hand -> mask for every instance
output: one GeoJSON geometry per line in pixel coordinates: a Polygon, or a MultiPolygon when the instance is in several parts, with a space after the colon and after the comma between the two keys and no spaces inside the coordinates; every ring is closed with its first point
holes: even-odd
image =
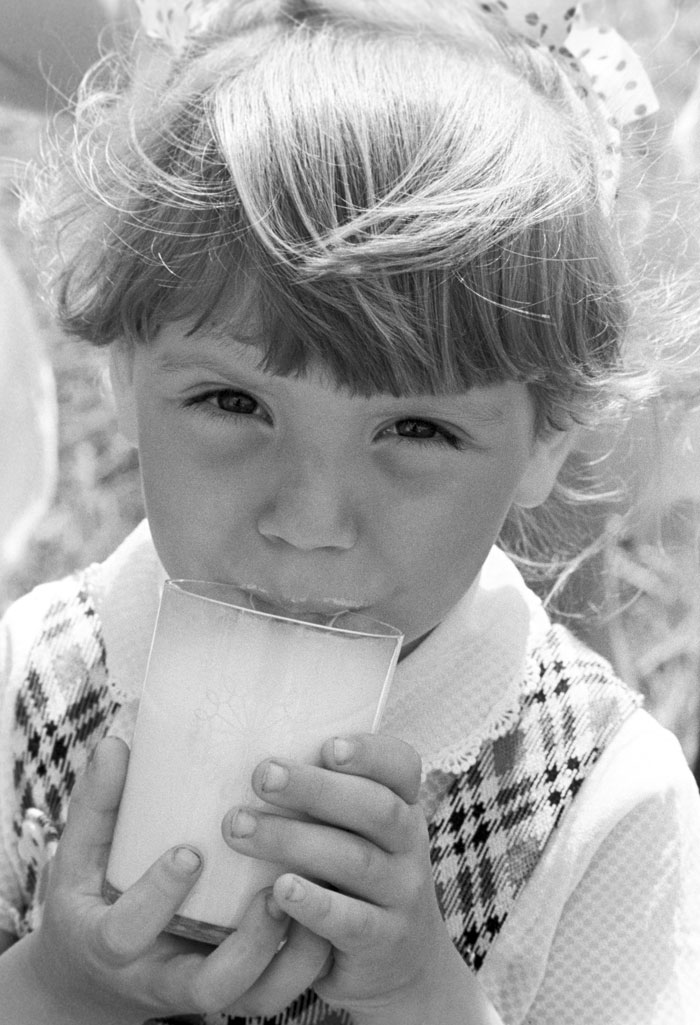
{"type": "Polygon", "coordinates": [[[374,1023],[476,1022],[490,1020],[476,982],[451,943],[438,906],[430,865],[427,823],[417,802],[421,768],[419,756],[407,745],[388,737],[364,735],[324,744],[321,768],[270,759],[257,767],[252,779],[256,794],[270,804],[307,816],[303,821],[247,808],[232,809],[223,822],[224,837],[232,848],[244,854],[285,863],[293,870],[277,879],[273,891],[276,901],[295,921],[332,944],[333,958],[324,977],[314,983],[315,992],[331,1004],[352,1012],[355,1025],[374,1023]]]}
{"type": "MultiPolygon", "coordinates": [[[[128,760],[128,750],[122,742],[111,737],[100,744],[84,777],[77,784],[70,803],[67,825],[52,864],[42,925],[26,942],[34,976],[51,1004],[53,1022],[141,1023],[154,1015],[214,1012],[229,1008],[246,995],[273,961],[290,923],[270,892],[257,894],[238,929],[216,949],[161,933],[197,879],[201,866],[198,854],[185,846],[165,853],[113,906],[107,906],[101,896],[106,863],[128,760]]],[[[287,959],[302,951],[305,963],[315,960],[315,975],[327,955],[327,947],[297,926],[287,959]]],[[[290,999],[300,991],[301,983],[290,995],[290,999]]]]}

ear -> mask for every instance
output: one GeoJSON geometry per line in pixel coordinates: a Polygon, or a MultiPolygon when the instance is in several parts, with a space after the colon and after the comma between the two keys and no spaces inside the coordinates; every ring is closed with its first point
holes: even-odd
{"type": "Polygon", "coordinates": [[[109,376],[117,412],[119,431],[127,441],[136,448],[138,444],[138,435],[133,373],[134,355],[133,345],[119,340],[112,343],[110,351],[109,376]]]}
{"type": "Polygon", "coordinates": [[[534,508],[544,503],[551,493],[559,473],[579,434],[579,427],[573,426],[565,430],[551,430],[534,440],[531,455],[525,471],[518,486],[514,500],[515,504],[523,508],[534,508]]]}

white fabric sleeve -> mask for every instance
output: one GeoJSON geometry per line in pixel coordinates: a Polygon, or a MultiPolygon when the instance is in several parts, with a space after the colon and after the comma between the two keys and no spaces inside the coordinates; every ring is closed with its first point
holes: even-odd
{"type": "Polygon", "coordinates": [[[568,901],[550,951],[545,978],[525,1022],[555,1025],[698,1025],[700,1017],[700,844],[695,843],[695,867],[691,864],[688,838],[679,831],[681,804],[670,795],[659,797],[637,808],[614,831],[592,861],[585,876],[568,901]]]}
{"type": "Polygon", "coordinates": [[[13,769],[10,742],[10,730],[12,719],[12,705],[10,691],[12,656],[12,644],[6,619],[0,620],[0,930],[16,935],[17,925],[17,908],[19,904],[20,894],[17,877],[13,869],[9,850],[12,834],[13,769]]]}
{"type": "Polygon", "coordinates": [[[675,738],[641,711],[630,718],[596,766],[560,827],[480,973],[484,987],[509,1025],[700,1025],[700,795],[675,738]]]}

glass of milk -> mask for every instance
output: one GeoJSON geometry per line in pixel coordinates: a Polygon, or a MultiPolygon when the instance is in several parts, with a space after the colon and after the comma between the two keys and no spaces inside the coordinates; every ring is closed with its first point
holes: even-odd
{"type": "Polygon", "coordinates": [[[204,867],[200,877],[168,928],[171,932],[216,944],[233,930],[256,891],[271,885],[285,870],[284,865],[260,861],[232,851],[222,839],[221,822],[230,807],[241,804],[273,810],[253,793],[250,774],[262,758],[276,756],[318,765],[322,742],[333,736],[377,729],[403,638],[399,630],[352,612],[289,617],[244,591],[227,585],[200,581],[166,581],[163,591],[132,743],[128,770],[106,874],[105,897],[111,902],[135,882],[158,857],[174,845],[191,844],[203,853],[204,867]]]}

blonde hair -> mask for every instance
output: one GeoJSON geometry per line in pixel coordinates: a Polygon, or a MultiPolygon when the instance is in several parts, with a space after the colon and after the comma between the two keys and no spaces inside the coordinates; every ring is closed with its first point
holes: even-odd
{"type": "Polygon", "coordinates": [[[60,243],[52,284],[63,328],[101,346],[119,337],[147,342],[167,319],[205,320],[223,296],[245,277],[249,287],[240,290],[241,331],[254,303],[258,337],[270,369],[287,374],[321,362],[341,386],[360,392],[456,391],[500,380],[526,381],[533,394],[540,428],[587,419],[620,394],[621,346],[630,314],[624,261],[601,196],[600,167],[605,138],[600,112],[573,84],[563,62],[513,33],[494,15],[447,0],[256,3],[224,4],[217,20],[178,58],[156,48],[134,51],[131,65],[107,59],[88,78],[75,111],[75,139],[68,164],[49,166],[35,195],[60,243]]]}
{"type": "MultiPolygon", "coordinates": [[[[294,375],[321,364],[339,385],[359,394],[449,392],[506,380],[524,382],[532,393],[538,432],[603,420],[620,424],[642,401],[663,394],[678,364],[678,346],[696,326],[697,301],[676,317],[674,287],[650,288],[651,303],[633,283],[601,181],[609,138],[600,106],[573,80],[565,60],[510,31],[497,13],[457,0],[222,0],[211,23],[178,56],[150,43],[107,56],[86,79],[76,104],[72,142],[53,151],[25,200],[25,214],[52,255],[43,261],[62,327],[98,346],[120,339],[147,345],[166,321],[186,318],[195,333],[221,305],[239,336],[259,345],[269,371],[294,375]]],[[[595,518],[571,515],[582,501],[597,500],[585,462],[574,456],[542,512],[511,514],[500,539],[533,580],[558,574],[558,583],[603,541],[590,542],[595,518]]]]}

